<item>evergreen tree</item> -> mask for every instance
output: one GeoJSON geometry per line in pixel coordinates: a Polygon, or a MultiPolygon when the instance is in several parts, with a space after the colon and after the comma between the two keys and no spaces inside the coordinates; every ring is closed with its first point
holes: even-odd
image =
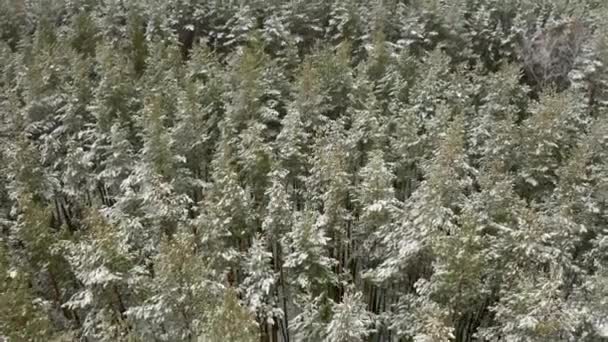
{"type": "Polygon", "coordinates": [[[84,337],[103,341],[120,340],[126,341],[131,328],[127,320],[126,311],[129,307],[131,294],[129,283],[131,279],[130,271],[135,261],[131,253],[125,237],[119,229],[107,222],[96,210],[91,210],[85,223],[85,230],[75,241],[65,240],[61,244],[74,275],[80,285],[78,290],[63,304],[66,308],[77,311],[81,317],[82,325],[78,334],[84,337]]]}
{"type": "Polygon", "coordinates": [[[327,327],[327,341],[351,341],[355,342],[364,340],[371,330],[370,327],[372,321],[370,315],[366,310],[365,305],[362,301],[362,294],[347,293],[344,295],[342,303],[334,304],[333,311],[333,316],[332,320],[327,327]]]}
{"type": "Polygon", "coordinates": [[[278,301],[275,295],[275,291],[277,280],[277,276],[274,272],[272,263],[272,253],[268,252],[267,242],[260,237],[255,237],[250,248],[244,258],[244,270],[246,275],[242,285],[245,301],[250,311],[255,313],[256,315],[262,338],[269,339],[270,334],[269,329],[269,325],[272,327],[278,325],[278,321],[282,316],[282,310],[277,308],[278,301]]]}
{"type": "Polygon", "coordinates": [[[1,321],[0,328],[0,333],[5,337],[12,340],[29,340],[50,339],[55,333],[46,311],[47,311],[46,304],[44,300],[40,298],[36,298],[30,286],[31,278],[29,274],[23,272],[12,263],[7,252],[6,242],[3,240],[0,249],[0,269],[2,276],[0,283],[0,302],[2,305],[0,312],[1,321]]]}
{"type": "Polygon", "coordinates": [[[235,290],[231,289],[226,289],[223,300],[218,309],[214,311],[205,330],[198,338],[204,341],[218,342],[228,340],[238,342],[252,342],[260,340],[257,335],[258,328],[251,314],[243,307],[239,303],[235,290]]]}
{"type": "Polygon", "coordinates": [[[163,238],[158,255],[154,258],[153,281],[147,276],[138,278],[138,292],[144,297],[142,302],[130,307],[126,313],[129,319],[137,329],[138,338],[142,340],[155,339],[166,341],[196,341],[198,336],[205,331],[204,325],[213,311],[208,309],[215,306],[217,301],[215,296],[220,286],[213,279],[213,273],[208,267],[207,262],[198,251],[196,236],[189,233],[178,233],[172,238],[163,238]]]}

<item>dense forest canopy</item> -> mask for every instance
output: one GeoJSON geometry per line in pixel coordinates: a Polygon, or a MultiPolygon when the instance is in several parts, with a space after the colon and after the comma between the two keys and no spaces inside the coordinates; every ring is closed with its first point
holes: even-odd
{"type": "Polygon", "coordinates": [[[575,342],[607,341],[608,335],[608,2],[599,0],[288,0],[0,0],[0,337],[8,341],[391,342],[575,342]]]}

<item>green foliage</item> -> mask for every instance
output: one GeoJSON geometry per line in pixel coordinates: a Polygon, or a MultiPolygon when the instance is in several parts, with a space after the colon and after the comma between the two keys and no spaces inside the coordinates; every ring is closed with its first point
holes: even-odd
{"type": "Polygon", "coordinates": [[[266,1],[114,0],[0,0],[0,340],[173,341],[336,341],[453,341],[598,341],[606,338],[608,246],[608,53],[607,6],[603,1],[397,0],[266,1]]]}
{"type": "Polygon", "coordinates": [[[217,310],[212,314],[205,332],[199,339],[203,341],[218,342],[227,340],[237,342],[253,342],[258,341],[257,330],[258,328],[251,314],[239,304],[237,296],[234,289],[225,289],[223,300],[217,310]]]}
{"type": "Polygon", "coordinates": [[[7,252],[6,242],[2,241],[0,248],[0,273],[1,277],[0,284],[0,304],[2,304],[0,311],[0,333],[4,336],[12,340],[21,341],[50,339],[53,335],[53,331],[52,324],[47,316],[44,301],[35,297],[30,286],[30,277],[25,273],[21,271],[12,264],[7,252]]]}

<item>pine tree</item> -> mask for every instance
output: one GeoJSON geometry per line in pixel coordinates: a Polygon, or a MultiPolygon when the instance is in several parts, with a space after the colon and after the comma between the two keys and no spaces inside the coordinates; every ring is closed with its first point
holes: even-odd
{"type": "Polygon", "coordinates": [[[198,238],[190,233],[178,233],[171,238],[163,238],[158,253],[154,258],[153,282],[150,277],[140,277],[138,287],[145,296],[142,302],[128,309],[127,315],[137,329],[138,338],[143,340],[152,339],[188,341],[196,341],[198,336],[205,330],[204,324],[209,318],[209,307],[217,305],[215,296],[220,285],[215,282],[212,271],[208,267],[207,262],[199,252],[197,244],[198,238]]]}
{"type": "Polygon", "coordinates": [[[129,308],[131,292],[128,285],[131,280],[130,272],[135,262],[125,235],[95,210],[90,210],[84,225],[86,230],[77,239],[62,241],[61,245],[76,279],[81,286],[63,305],[67,308],[79,313],[82,324],[79,334],[88,338],[98,339],[103,341],[118,340],[125,340],[130,328],[125,312],[129,308]]]}
{"type": "Polygon", "coordinates": [[[320,223],[318,214],[310,209],[303,212],[296,212],[294,219],[295,223],[290,231],[284,237],[283,245],[288,246],[285,253],[284,264],[291,280],[291,284],[296,291],[309,292],[316,296],[325,291],[328,287],[337,281],[336,275],[332,270],[337,261],[330,257],[328,252],[330,239],[326,235],[326,233],[320,223]]]}
{"type": "Polygon", "coordinates": [[[327,335],[327,330],[328,324],[331,314],[331,301],[326,295],[322,294],[315,297],[310,294],[299,296],[298,299],[301,311],[297,316],[293,318],[291,325],[293,332],[294,339],[301,341],[311,342],[314,341],[324,341],[327,335]]]}
{"type": "Polygon", "coordinates": [[[519,172],[521,185],[520,185],[522,196],[526,198],[532,199],[546,191],[550,191],[554,188],[556,181],[555,172],[576,144],[575,139],[576,135],[586,131],[589,123],[580,104],[572,100],[573,92],[558,94],[543,94],[539,102],[532,106],[530,115],[523,123],[521,131],[522,137],[522,166],[519,172]]]}
{"type": "Polygon", "coordinates": [[[217,310],[213,313],[205,330],[200,336],[203,341],[218,342],[228,340],[236,342],[252,342],[260,340],[256,333],[258,328],[251,314],[243,307],[239,303],[235,290],[230,288],[225,290],[223,300],[217,310]]]}
{"type": "Polygon", "coordinates": [[[0,285],[0,302],[2,305],[0,312],[1,321],[0,326],[0,333],[6,338],[13,340],[29,340],[48,339],[52,338],[55,333],[47,313],[47,304],[42,298],[37,298],[30,287],[31,275],[22,271],[11,262],[7,249],[6,241],[2,241],[0,247],[0,272],[1,276],[0,285]]]}
{"type": "MultiPolygon", "coordinates": [[[[238,167],[239,178],[252,187],[251,191],[258,206],[262,199],[267,183],[266,176],[270,170],[272,150],[269,141],[275,138],[278,133],[275,127],[279,124],[278,102],[277,97],[281,94],[281,90],[278,86],[274,67],[268,59],[258,35],[252,35],[251,42],[245,47],[241,53],[234,56],[232,77],[229,81],[231,97],[228,101],[225,124],[224,138],[236,147],[235,154],[238,167]]],[[[261,210],[260,206],[255,209],[261,210]]]]}
{"type": "Polygon", "coordinates": [[[131,162],[135,149],[140,143],[136,133],[135,118],[131,114],[139,111],[142,104],[140,100],[138,91],[132,78],[132,74],[126,66],[126,58],[121,54],[114,54],[111,45],[100,46],[96,54],[98,71],[100,78],[98,85],[94,92],[94,99],[89,109],[95,118],[95,125],[86,131],[90,142],[89,158],[94,163],[97,176],[97,191],[103,204],[108,206],[114,203],[120,192],[120,186],[132,171],[134,167],[131,162]]]}
{"type": "Polygon", "coordinates": [[[484,242],[484,236],[480,231],[483,226],[471,208],[465,208],[458,218],[459,229],[451,235],[437,237],[433,244],[435,259],[433,266],[434,272],[429,282],[431,292],[430,297],[449,312],[455,328],[453,333],[458,340],[463,341],[470,340],[475,330],[480,323],[481,317],[486,309],[486,302],[492,292],[492,284],[488,285],[484,284],[484,280],[491,279],[492,275],[486,273],[489,253],[488,248],[484,242]]]}
{"type": "Polygon", "coordinates": [[[366,311],[365,304],[362,300],[362,295],[359,293],[353,293],[347,292],[344,296],[341,303],[334,304],[332,309],[333,313],[332,321],[328,324],[326,341],[347,342],[345,341],[360,342],[365,341],[365,338],[371,331],[370,327],[372,322],[371,315],[366,311]]]}
{"type": "Polygon", "coordinates": [[[278,304],[278,299],[275,294],[277,283],[277,275],[274,271],[272,263],[271,264],[273,254],[269,252],[266,241],[261,236],[255,236],[250,248],[244,258],[244,264],[243,269],[245,273],[245,277],[241,286],[243,290],[245,302],[250,311],[256,315],[262,339],[270,340],[270,335],[269,326],[271,328],[279,324],[278,319],[281,319],[283,315],[282,310],[277,308],[278,304]]]}
{"type": "MultiPolygon", "coordinates": [[[[402,203],[396,199],[393,184],[395,177],[384,160],[382,151],[372,150],[370,154],[370,159],[367,163],[359,172],[359,181],[354,199],[358,214],[358,220],[354,225],[350,246],[353,259],[349,266],[352,277],[355,285],[362,280],[362,288],[366,297],[368,311],[379,314],[382,310],[381,305],[387,300],[385,288],[374,281],[380,274],[382,267],[380,267],[386,258],[385,254],[389,246],[385,239],[393,234],[402,216],[402,203]]],[[[387,332],[377,328],[377,337],[387,332]]]]}
{"type": "Polygon", "coordinates": [[[277,283],[275,287],[276,307],[280,308],[282,319],[279,323],[284,340],[289,338],[289,317],[288,304],[290,296],[287,284],[286,274],[283,268],[284,251],[290,248],[282,243],[282,238],[290,231],[293,224],[293,210],[294,206],[287,191],[286,180],[287,171],[282,170],[274,170],[269,177],[271,185],[266,191],[268,198],[268,202],[262,226],[262,232],[267,239],[270,248],[272,260],[272,269],[277,276],[277,283]]]}
{"type": "Polygon", "coordinates": [[[204,184],[210,181],[214,148],[214,144],[220,137],[219,121],[224,112],[222,94],[224,85],[220,67],[215,54],[201,44],[194,47],[185,72],[186,79],[179,91],[176,108],[177,112],[174,125],[171,129],[172,152],[178,156],[177,164],[176,190],[182,193],[186,193],[195,203],[202,199],[204,184]]]}
{"type": "Polygon", "coordinates": [[[241,186],[233,162],[232,150],[223,136],[213,161],[213,183],[204,199],[200,203],[200,214],[195,220],[195,225],[200,235],[202,245],[209,255],[215,255],[213,262],[218,271],[228,278],[230,285],[239,284],[242,280],[240,265],[242,256],[248,247],[247,243],[254,233],[252,221],[256,218],[253,209],[252,200],[249,193],[241,186]]]}
{"type": "Polygon", "coordinates": [[[289,108],[281,123],[282,128],[276,139],[276,145],[278,163],[287,172],[284,176],[289,187],[291,199],[295,201],[297,206],[302,205],[304,188],[303,179],[306,175],[308,165],[307,160],[308,149],[306,145],[309,140],[309,136],[301,114],[297,104],[293,103],[293,108],[289,108]]]}

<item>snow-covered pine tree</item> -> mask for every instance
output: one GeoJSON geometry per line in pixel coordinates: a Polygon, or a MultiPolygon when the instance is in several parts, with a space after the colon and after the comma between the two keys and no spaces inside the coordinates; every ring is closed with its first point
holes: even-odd
{"type": "Polygon", "coordinates": [[[24,272],[14,264],[9,255],[6,241],[1,241],[0,248],[0,294],[0,302],[2,306],[0,310],[0,333],[6,338],[13,340],[36,340],[49,339],[53,338],[54,332],[47,313],[46,303],[41,298],[37,298],[29,285],[31,281],[31,275],[24,272]]]}
{"type": "Polygon", "coordinates": [[[227,340],[237,342],[256,342],[260,340],[258,333],[259,329],[252,314],[247,308],[242,306],[239,302],[236,290],[231,288],[224,289],[223,300],[217,309],[212,312],[210,318],[203,331],[199,336],[199,341],[219,342],[227,340]]]}
{"type": "Polygon", "coordinates": [[[131,272],[135,264],[136,260],[129,250],[128,237],[115,226],[110,223],[95,209],[90,209],[83,225],[83,230],[73,239],[66,239],[59,244],[60,248],[64,252],[79,287],[63,305],[66,309],[73,310],[81,323],[76,332],[79,336],[104,341],[110,341],[115,340],[126,341],[131,329],[130,324],[127,320],[126,313],[133,300],[133,293],[129,284],[132,280],[131,272]]]}
{"type": "Polygon", "coordinates": [[[279,306],[279,299],[276,294],[278,275],[275,271],[272,262],[273,254],[268,251],[267,243],[264,238],[258,235],[254,237],[251,246],[244,257],[244,264],[243,269],[245,273],[245,277],[241,286],[246,307],[256,316],[261,338],[264,341],[276,340],[278,337],[278,330],[279,320],[282,319],[283,313],[279,306]]]}
{"type": "Polygon", "coordinates": [[[220,302],[217,297],[221,290],[221,286],[217,281],[216,276],[210,268],[204,254],[200,252],[199,241],[197,236],[189,232],[178,232],[172,238],[164,237],[159,248],[159,252],[154,259],[153,275],[135,278],[133,282],[142,301],[130,307],[126,313],[129,321],[133,323],[135,334],[139,340],[145,340],[156,339],[166,341],[197,341],[198,337],[206,330],[205,324],[207,324],[220,302]]]}
{"type": "Polygon", "coordinates": [[[361,293],[353,293],[352,290],[348,290],[344,295],[341,303],[334,303],[332,308],[333,314],[332,320],[327,327],[327,335],[324,341],[348,342],[363,342],[373,329],[371,329],[372,321],[372,316],[367,310],[361,293]]]}

